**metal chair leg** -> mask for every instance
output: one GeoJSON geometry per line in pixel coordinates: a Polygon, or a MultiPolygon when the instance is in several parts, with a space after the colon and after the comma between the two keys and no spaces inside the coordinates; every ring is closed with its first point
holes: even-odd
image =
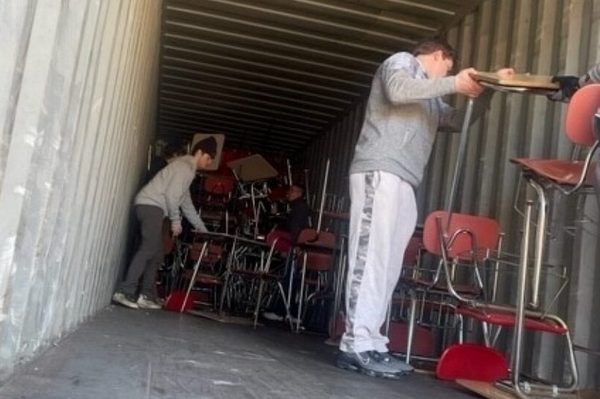
{"type": "Polygon", "coordinates": [[[254,329],[256,329],[257,325],[258,316],[260,308],[261,301],[264,288],[264,280],[261,278],[259,285],[257,299],[254,314],[254,329]]]}
{"type": "Polygon", "coordinates": [[[302,270],[300,290],[298,308],[296,326],[296,332],[300,332],[300,328],[304,298],[304,288],[306,271],[307,259],[307,254],[305,251],[303,258],[303,266],[302,270]]]}
{"type": "Polygon", "coordinates": [[[409,292],[410,300],[410,305],[409,324],[407,336],[405,363],[410,364],[414,334],[414,330],[416,322],[416,309],[417,299],[415,294],[412,290],[409,292]]]}
{"type": "Polygon", "coordinates": [[[280,293],[282,301],[283,299],[285,309],[286,311],[286,319],[289,323],[290,327],[290,331],[293,331],[294,329],[293,323],[290,310],[290,303],[286,300],[286,296],[283,287],[283,285],[278,280],[277,285],[278,286],[280,293]]]}
{"type": "Polygon", "coordinates": [[[207,248],[208,242],[206,241],[203,245],[201,252],[197,261],[194,267],[194,270],[183,301],[180,310],[181,314],[184,310],[192,288],[195,282],[196,277],[197,273],[198,270],[207,248]]]}
{"type": "Polygon", "coordinates": [[[385,326],[385,335],[389,337],[390,323],[391,319],[392,305],[392,300],[391,298],[388,304],[386,315],[385,326]]]}

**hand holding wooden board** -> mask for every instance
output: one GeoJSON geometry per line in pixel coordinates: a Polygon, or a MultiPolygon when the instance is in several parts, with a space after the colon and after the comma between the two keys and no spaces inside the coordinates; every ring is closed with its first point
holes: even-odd
{"type": "Polygon", "coordinates": [[[471,75],[473,79],[483,84],[487,83],[495,86],[499,86],[508,89],[512,88],[519,89],[523,89],[550,91],[555,91],[559,89],[558,83],[551,82],[552,77],[550,76],[524,74],[500,75],[494,72],[478,72],[471,75]]]}

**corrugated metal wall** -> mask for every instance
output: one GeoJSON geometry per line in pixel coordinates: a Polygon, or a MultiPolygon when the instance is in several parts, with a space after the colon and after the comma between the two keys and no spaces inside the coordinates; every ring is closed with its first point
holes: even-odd
{"type": "Polygon", "coordinates": [[[130,206],[145,161],[148,144],[154,133],[161,6],[160,0],[98,1],[9,0],[0,2],[2,53],[0,60],[0,272],[0,380],[6,377],[14,366],[65,334],[108,302],[124,256],[130,206]]]}
{"type": "MultiPolygon", "coordinates": [[[[448,32],[448,40],[457,47],[462,67],[472,66],[484,71],[512,65],[518,72],[547,75],[562,74],[581,74],[600,59],[600,2],[590,0],[489,0],[448,32]]],[[[471,128],[465,175],[461,187],[459,206],[461,211],[489,215],[498,219],[509,237],[511,250],[515,251],[522,220],[512,207],[519,174],[517,168],[508,161],[513,157],[554,157],[569,158],[573,148],[561,133],[566,105],[549,102],[545,97],[496,93],[489,113],[471,128]]],[[[600,346],[600,335],[594,333],[600,326],[596,315],[600,310],[600,281],[596,252],[597,244],[596,222],[598,211],[594,199],[588,199],[584,213],[576,213],[574,203],[562,201],[553,211],[554,220],[574,220],[577,228],[574,235],[559,229],[554,230],[547,252],[549,263],[568,266],[571,280],[569,290],[555,309],[569,320],[577,344],[598,350],[600,346]]],[[[306,153],[306,161],[313,177],[312,189],[319,187],[324,170],[323,155],[331,158],[331,180],[328,191],[337,195],[347,195],[347,173],[355,142],[360,129],[364,104],[360,103],[344,118],[338,121],[328,133],[312,143],[306,153]]],[[[426,178],[419,192],[420,216],[421,221],[430,211],[443,207],[449,190],[459,136],[440,134],[434,149],[426,178]]],[[[535,341],[538,355],[530,359],[530,366],[544,376],[562,376],[563,350],[552,341],[535,341]]],[[[598,360],[578,352],[578,363],[581,370],[582,386],[598,386],[600,379],[598,360]]],[[[456,105],[460,107],[466,102],[460,97],[456,105]]],[[[509,292],[513,287],[504,287],[509,292]]]]}

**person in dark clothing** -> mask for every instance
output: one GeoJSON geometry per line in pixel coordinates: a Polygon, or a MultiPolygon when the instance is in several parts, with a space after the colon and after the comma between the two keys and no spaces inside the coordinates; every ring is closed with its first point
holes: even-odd
{"type": "MultiPolygon", "coordinates": [[[[290,258],[292,249],[299,235],[302,230],[310,227],[310,220],[311,210],[304,198],[304,189],[297,185],[291,185],[286,194],[286,198],[289,208],[289,212],[283,227],[283,229],[275,229],[270,233],[272,238],[277,237],[278,241],[276,247],[278,251],[288,254],[284,267],[286,267],[284,280],[288,279],[291,266],[290,258]]],[[[263,317],[268,320],[277,321],[284,321],[285,307],[281,300],[277,300],[268,311],[263,313],[263,317]]],[[[293,284],[292,291],[293,292],[297,284],[293,284]]]]}
{"type": "Polygon", "coordinates": [[[290,235],[291,240],[294,244],[298,236],[301,231],[309,226],[309,220],[311,211],[307,203],[303,198],[304,190],[302,187],[295,185],[291,185],[286,195],[290,210],[285,225],[285,229],[290,235]]]}
{"type": "Polygon", "coordinates": [[[561,75],[553,76],[552,82],[558,83],[559,89],[547,97],[551,100],[556,101],[568,102],[570,99],[578,89],[588,84],[600,83],[600,62],[589,69],[585,74],[580,76],[568,75],[561,75]]]}

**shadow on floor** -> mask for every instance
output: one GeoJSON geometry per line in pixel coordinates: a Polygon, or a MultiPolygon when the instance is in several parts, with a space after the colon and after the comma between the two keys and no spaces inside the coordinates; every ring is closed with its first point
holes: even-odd
{"type": "Polygon", "coordinates": [[[26,367],[0,388],[0,399],[83,399],[142,398],[146,399],[273,398],[345,398],[349,399],[406,398],[422,399],[427,398],[475,398],[454,385],[441,382],[425,375],[412,375],[396,381],[377,379],[338,369],[332,365],[336,348],[324,345],[323,338],[266,327],[255,330],[247,326],[224,324],[192,316],[160,311],[139,311],[110,306],[54,347],[26,367]]]}

